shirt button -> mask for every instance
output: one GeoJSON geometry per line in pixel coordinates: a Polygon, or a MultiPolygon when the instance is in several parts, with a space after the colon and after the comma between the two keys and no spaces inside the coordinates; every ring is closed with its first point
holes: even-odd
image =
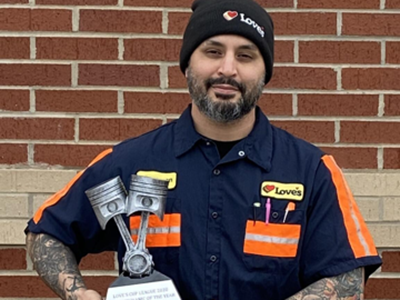
{"type": "Polygon", "coordinates": [[[206,143],[207,146],[210,146],[211,144],[208,140],[206,143]]]}
{"type": "Polygon", "coordinates": [[[213,220],[214,219],[218,218],[218,213],[217,212],[213,212],[212,215],[213,220]]]}
{"type": "Polygon", "coordinates": [[[274,219],[278,218],[279,214],[278,212],[273,212],[272,216],[274,219]]]}
{"type": "Polygon", "coordinates": [[[240,151],[239,150],[238,155],[241,157],[245,156],[245,152],[244,151],[240,151]]]}
{"type": "Polygon", "coordinates": [[[215,262],[217,259],[218,258],[214,255],[213,254],[210,258],[211,263],[212,262],[215,262]]]}
{"type": "Polygon", "coordinates": [[[213,174],[218,176],[219,174],[220,176],[220,172],[221,173],[219,169],[215,169],[213,172],[213,174]]]}

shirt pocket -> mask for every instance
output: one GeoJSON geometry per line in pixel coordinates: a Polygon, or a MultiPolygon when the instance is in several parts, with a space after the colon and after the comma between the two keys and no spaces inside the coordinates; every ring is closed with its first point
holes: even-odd
{"type": "MultiPolygon", "coordinates": [[[[162,222],[156,215],[150,215],[147,231],[146,240],[146,246],[152,255],[155,265],[172,263],[177,261],[181,244],[181,225],[180,202],[178,198],[167,198],[166,209],[162,222]]],[[[140,226],[140,215],[130,217],[130,224],[131,236],[134,242],[136,242],[138,235],[138,230],[140,226]]]]}
{"type": "Polygon", "coordinates": [[[285,215],[285,210],[275,209],[271,209],[268,224],[266,221],[265,208],[259,208],[256,212],[252,211],[252,218],[247,220],[244,238],[243,249],[244,261],[249,269],[262,269],[266,270],[281,269],[290,269],[297,256],[301,232],[301,224],[303,215],[303,211],[299,210],[290,211],[285,215]],[[276,263],[278,260],[279,264],[276,263]]]}

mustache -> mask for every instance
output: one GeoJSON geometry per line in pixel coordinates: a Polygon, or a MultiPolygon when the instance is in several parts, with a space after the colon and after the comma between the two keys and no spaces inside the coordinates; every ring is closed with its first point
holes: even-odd
{"type": "Polygon", "coordinates": [[[206,80],[205,81],[205,85],[207,89],[207,90],[211,88],[212,85],[219,84],[227,84],[237,88],[242,94],[245,92],[246,88],[244,84],[238,82],[231,78],[225,77],[219,77],[217,78],[210,78],[206,80]]]}

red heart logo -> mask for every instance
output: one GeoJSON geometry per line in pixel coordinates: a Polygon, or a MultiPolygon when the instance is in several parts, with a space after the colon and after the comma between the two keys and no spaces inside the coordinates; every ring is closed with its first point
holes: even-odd
{"type": "Polygon", "coordinates": [[[228,11],[223,14],[223,15],[226,20],[230,21],[237,17],[238,16],[238,12],[236,11],[228,11]]]}
{"type": "Polygon", "coordinates": [[[275,189],[275,186],[273,185],[267,185],[263,188],[266,193],[268,193],[275,189]]]}

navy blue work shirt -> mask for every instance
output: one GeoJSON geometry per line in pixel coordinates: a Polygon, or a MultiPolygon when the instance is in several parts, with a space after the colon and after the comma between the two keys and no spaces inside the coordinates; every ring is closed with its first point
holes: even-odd
{"type": "MultiPolygon", "coordinates": [[[[154,216],[150,222],[147,244],[155,263],[155,268],[173,279],[182,299],[224,300],[249,299],[285,299],[319,279],[339,275],[364,266],[368,276],[381,264],[381,260],[342,174],[332,157],[306,142],[294,137],[285,131],[272,126],[260,109],[256,108],[256,123],[250,134],[238,143],[221,159],[214,143],[196,132],[189,107],[179,119],[141,136],[127,140],[100,154],[90,166],[75,176],[67,186],[45,202],[28,225],[28,230],[35,233],[48,233],[70,247],[79,261],[85,254],[111,250],[118,251],[120,260],[125,249],[114,221],[110,221],[103,232],[100,227],[84,191],[119,175],[128,189],[131,173],[170,180],[165,218],[162,223],[154,216]]],[[[128,221],[133,239],[138,229],[138,217],[133,217],[128,221]]]]}

